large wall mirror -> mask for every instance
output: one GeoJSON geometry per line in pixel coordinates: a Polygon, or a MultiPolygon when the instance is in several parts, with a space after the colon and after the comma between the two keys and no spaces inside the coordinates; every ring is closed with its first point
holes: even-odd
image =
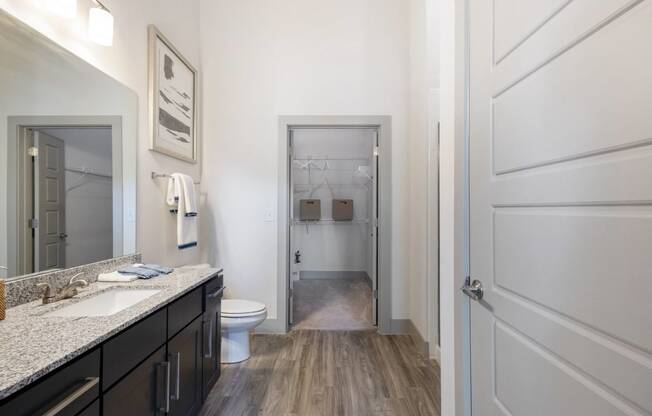
{"type": "Polygon", "coordinates": [[[0,278],[8,279],[55,269],[67,268],[133,253],[136,245],[136,187],[137,119],[138,102],[136,93],[4,12],[0,10],[0,278]]]}

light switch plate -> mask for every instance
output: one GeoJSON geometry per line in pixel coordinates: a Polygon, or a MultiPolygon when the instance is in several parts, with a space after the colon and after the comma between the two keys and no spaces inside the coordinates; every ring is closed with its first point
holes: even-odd
{"type": "Polygon", "coordinates": [[[274,214],[274,210],[271,208],[269,208],[265,210],[264,222],[273,222],[275,221],[274,214]]]}

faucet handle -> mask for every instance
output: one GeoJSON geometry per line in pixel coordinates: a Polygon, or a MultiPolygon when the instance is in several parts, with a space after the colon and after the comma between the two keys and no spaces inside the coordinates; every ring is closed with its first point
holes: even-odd
{"type": "MultiPolygon", "coordinates": [[[[74,282],[76,278],[83,275],[84,274],[83,272],[81,273],[75,274],[75,275],[71,277],[71,278],[69,281],[69,285],[70,285],[74,282]]],[[[81,283],[82,287],[84,287],[88,286],[88,282],[87,281],[83,279],[80,279],[76,281],[80,283],[81,283]]]]}

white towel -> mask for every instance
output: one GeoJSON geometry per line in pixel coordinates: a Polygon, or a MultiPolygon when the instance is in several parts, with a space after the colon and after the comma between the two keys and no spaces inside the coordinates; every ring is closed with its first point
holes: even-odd
{"type": "Polygon", "coordinates": [[[113,271],[115,272],[100,274],[98,276],[98,282],[130,282],[139,279],[139,276],[132,274],[122,274],[117,271],[113,271]]]}
{"type": "Polygon", "coordinates": [[[178,202],[181,192],[181,182],[175,179],[174,175],[170,175],[168,180],[167,195],[166,201],[168,206],[170,207],[171,212],[176,213],[178,202]]]}
{"type": "Polygon", "coordinates": [[[193,179],[189,176],[185,175],[181,175],[182,189],[182,195],[185,199],[185,206],[187,215],[192,216],[196,216],[198,211],[197,212],[196,196],[195,187],[193,179]]]}
{"type": "Polygon", "coordinates": [[[179,173],[175,173],[170,176],[168,183],[168,189],[167,202],[171,212],[176,213],[177,217],[177,245],[179,249],[183,249],[197,246],[197,209],[195,197],[194,183],[191,177],[179,173]]]}

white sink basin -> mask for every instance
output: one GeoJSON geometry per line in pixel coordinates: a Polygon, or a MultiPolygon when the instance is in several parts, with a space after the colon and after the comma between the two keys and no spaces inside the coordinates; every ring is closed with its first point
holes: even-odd
{"type": "Polygon", "coordinates": [[[89,298],[45,314],[45,316],[70,317],[89,317],[108,316],[117,313],[142,301],[159,292],[159,290],[130,290],[118,289],[116,290],[110,290],[89,298]]]}

